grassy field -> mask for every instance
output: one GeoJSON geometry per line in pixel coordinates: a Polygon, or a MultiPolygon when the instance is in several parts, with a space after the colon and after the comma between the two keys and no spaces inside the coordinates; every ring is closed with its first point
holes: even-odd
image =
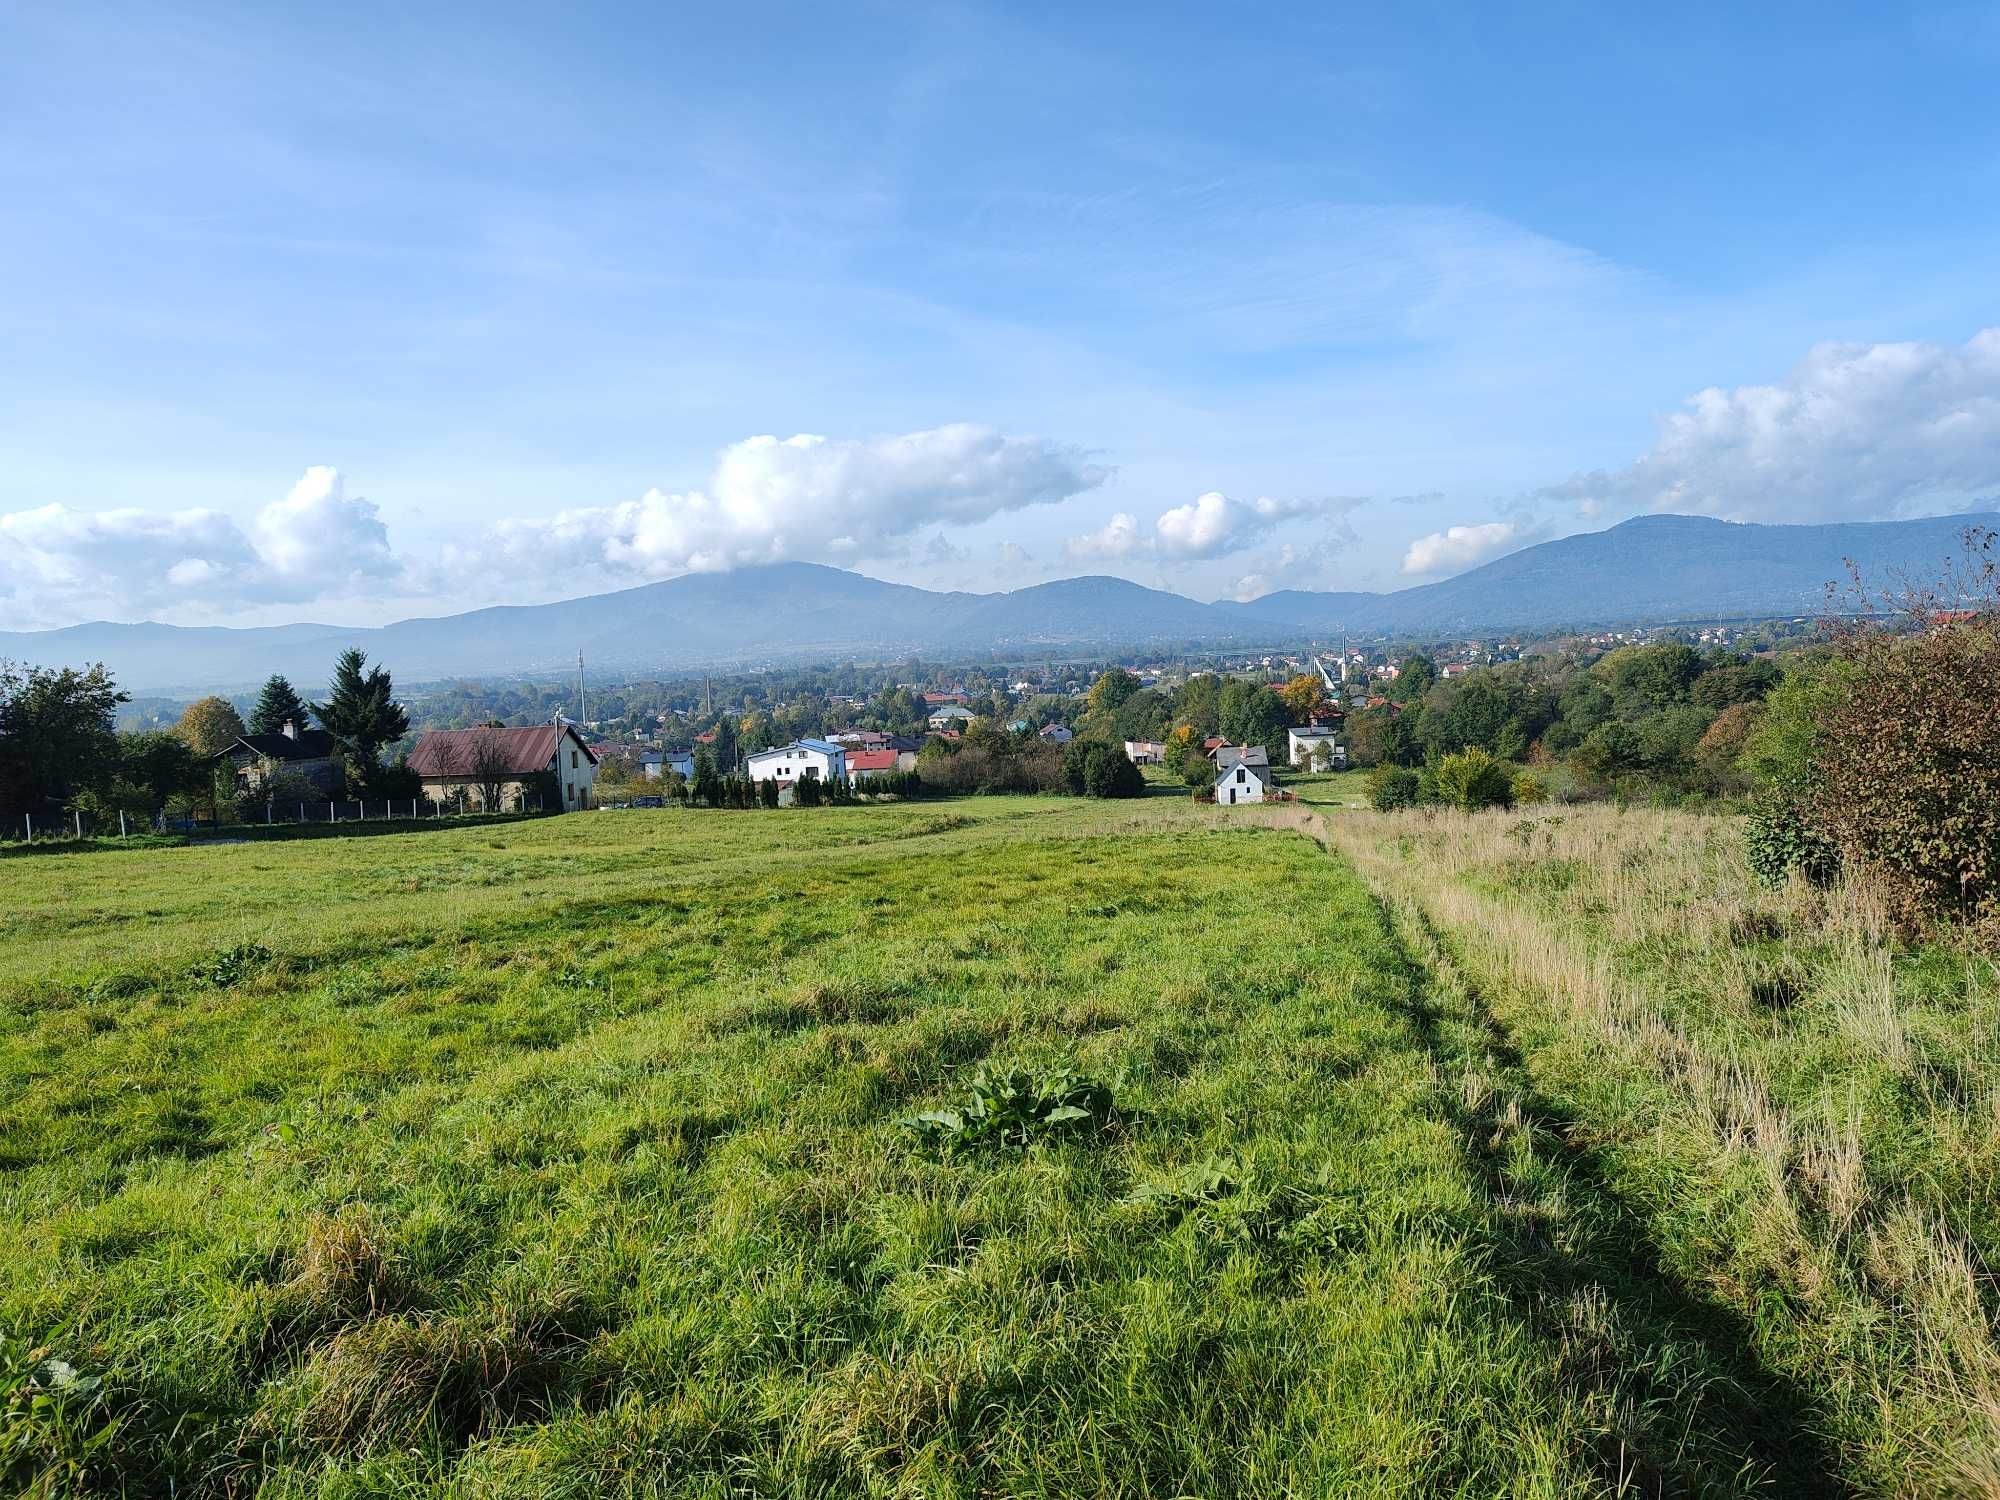
{"type": "Polygon", "coordinates": [[[1323,777],[1269,811],[1011,798],[770,813],[618,812],[339,842],[33,856],[0,862],[0,1383],[53,1356],[98,1385],[0,1406],[0,1473],[62,1492],[198,1495],[1515,1495],[1924,1493],[1987,1486],[1985,1212],[1995,991],[1968,960],[1896,953],[1852,908],[1729,885],[1726,823],[1612,812],[1475,820],[1356,812],[1359,778],[1323,777]],[[1029,1101],[984,1137],[966,1102],[1011,1087],[1083,1101],[1067,1120],[1029,1101]],[[963,1130],[906,1128],[909,1116],[956,1107],[963,1130]]]}

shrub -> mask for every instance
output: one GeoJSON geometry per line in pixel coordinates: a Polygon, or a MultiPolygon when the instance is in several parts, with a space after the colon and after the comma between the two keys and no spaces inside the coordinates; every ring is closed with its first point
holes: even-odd
{"type": "Polygon", "coordinates": [[[1475,811],[1493,807],[1509,807],[1512,803],[1512,787],[1505,767],[1485,750],[1474,748],[1441,758],[1432,772],[1438,796],[1443,801],[1465,810],[1475,811]]]}
{"type": "Polygon", "coordinates": [[[1794,867],[1812,884],[1823,887],[1831,884],[1840,869],[1840,853],[1830,840],[1810,827],[1798,804],[1774,792],[1766,792],[1752,807],[1745,824],[1745,858],[1758,882],[1773,887],[1784,885],[1794,867]]]}
{"type": "Polygon", "coordinates": [[[1371,804],[1379,810],[1389,810],[1416,806],[1419,797],[1420,781],[1415,771],[1384,761],[1369,772],[1368,791],[1371,804]]]}
{"type": "Polygon", "coordinates": [[[794,805],[801,807],[814,807],[820,805],[822,798],[822,787],[817,775],[809,771],[794,782],[793,791],[794,805]]]}
{"type": "Polygon", "coordinates": [[[1143,775],[1125,753],[1122,746],[1109,743],[1094,743],[1086,756],[1083,789],[1087,795],[1100,798],[1128,798],[1143,795],[1145,787],[1143,775]]]}
{"type": "Polygon", "coordinates": [[[766,778],[756,783],[759,804],[766,809],[776,808],[779,804],[780,789],[775,779],[766,778]]]}
{"type": "Polygon", "coordinates": [[[1517,805],[1530,805],[1547,801],[1551,794],[1548,784],[1540,774],[1532,770],[1524,770],[1515,774],[1511,782],[1512,801],[1517,805]]]}
{"type": "Polygon", "coordinates": [[[1812,773],[1796,802],[1809,829],[1838,849],[1848,863],[1879,888],[1900,920],[1912,926],[1939,919],[1978,921],[2000,915],[2000,734],[1995,731],[1994,706],[2000,699],[2000,630],[1992,617],[1920,621],[1916,634],[1897,636],[1874,630],[1846,645],[1847,691],[1824,695],[1815,705],[1812,773]]]}

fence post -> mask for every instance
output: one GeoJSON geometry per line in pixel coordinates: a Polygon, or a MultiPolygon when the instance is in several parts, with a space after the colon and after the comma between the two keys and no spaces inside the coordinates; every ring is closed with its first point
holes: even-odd
{"type": "Polygon", "coordinates": [[[32,815],[24,813],[24,817],[26,830],[26,842],[31,844],[33,840],[32,815]]]}
{"type": "Polygon", "coordinates": [[[329,798],[329,823],[335,822],[334,802],[329,798]]]}
{"type": "Polygon", "coordinates": [[[83,837],[81,825],[81,816],[80,809],[74,811],[76,834],[77,839],[80,841],[83,837]]]}
{"type": "Polygon", "coordinates": [[[121,807],[119,814],[120,828],[120,840],[126,839],[126,816],[124,811],[121,807]]]}

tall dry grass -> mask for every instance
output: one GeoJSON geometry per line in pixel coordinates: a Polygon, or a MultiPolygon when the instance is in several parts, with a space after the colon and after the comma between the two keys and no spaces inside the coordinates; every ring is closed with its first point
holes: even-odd
{"type": "Polygon", "coordinates": [[[1613,1189],[1648,1222],[1661,1258],[1755,1328],[1760,1355],[1820,1395],[1833,1436],[1885,1492],[2000,1494],[2000,1341],[1995,1331],[1993,1182],[2000,1179],[2000,990],[1991,964],[1971,950],[1897,948],[1884,906],[1867,887],[1759,889],[1747,875],[1734,819],[1601,807],[1472,816],[1441,812],[1338,815],[1309,830],[1353,861],[1419,942],[1464,970],[1536,1087],[1605,1161],[1613,1189]]]}

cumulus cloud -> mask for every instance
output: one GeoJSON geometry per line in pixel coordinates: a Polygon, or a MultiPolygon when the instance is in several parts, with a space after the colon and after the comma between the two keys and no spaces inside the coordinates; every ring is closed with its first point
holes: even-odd
{"type": "Polygon", "coordinates": [[[333,468],[310,467],[285,498],[262,507],[247,530],[224,512],[203,507],[156,513],[130,507],[88,512],[54,504],[0,516],[0,541],[13,575],[10,594],[25,624],[52,616],[94,614],[123,619],[196,601],[211,608],[297,602],[349,592],[363,584],[393,579],[400,572],[377,508],[364,498],[346,496],[340,475],[333,468]]]}
{"type": "Polygon", "coordinates": [[[957,424],[878,440],[835,440],[813,435],[752,437],[722,451],[708,489],[676,493],[653,489],[635,501],[500,522],[483,541],[452,553],[448,561],[545,575],[570,569],[654,578],[800,559],[846,563],[903,552],[912,534],[933,525],[962,525],[1066,498],[1101,484],[1110,474],[1078,449],[1032,437],[1012,437],[972,424],[957,424]]]}
{"type": "Polygon", "coordinates": [[[1574,504],[1584,516],[1645,511],[1708,514],[1739,520],[1802,522],[1879,519],[1979,498],[2000,489],[2000,328],[1989,328],[1959,346],[1926,342],[1821,344],[1777,384],[1703,389],[1663,421],[1656,443],[1641,459],[1622,469],[1582,474],[1539,492],[1537,498],[1574,504]]]}
{"type": "Polygon", "coordinates": [[[1523,539],[1521,528],[1515,522],[1492,522],[1475,525],[1457,525],[1416,539],[1409,544],[1401,569],[1405,574],[1420,575],[1461,571],[1518,546],[1523,539]]]}
{"type": "Polygon", "coordinates": [[[1161,512],[1148,533],[1131,513],[1118,513],[1100,531],[1071,539],[1065,550],[1071,558],[1123,559],[1140,556],[1175,562],[1207,560],[1239,552],[1267,538],[1273,530],[1289,521],[1312,518],[1328,520],[1348,543],[1355,538],[1344,516],[1363,501],[1359,498],[1281,499],[1263,497],[1243,502],[1213,490],[1188,503],[1161,512]]]}

